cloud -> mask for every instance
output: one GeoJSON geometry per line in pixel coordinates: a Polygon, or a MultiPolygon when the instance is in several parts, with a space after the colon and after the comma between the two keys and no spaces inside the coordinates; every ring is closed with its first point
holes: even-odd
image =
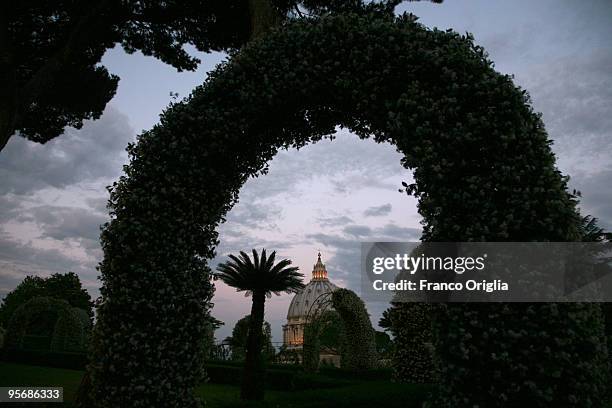
{"type": "Polygon", "coordinates": [[[19,195],[26,195],[47,187],[61,188],[81,182],[95,180],[102,178],[115,178],[120,174],[122,165],[127,161],[126,145],[136,138],[126,116],[109,106],[99,120],[87,121],[81,130],[69,129],[62,135],[43,145],[29,141],[14,135],[0,155],[0,178],[4,181],[0,185],[0,194],[13,193],[19,195]]]}
{"type": "Polygon", "coordinates": [[[556,152],[561,169],[575,177],[596,173],[609,166],[612,155],[612,144],[609,140],[612,136],[612,90],[612,54],[608,51],[593,51],[582,58],[562,57],[551,60],[544,64],[532,66],[526,73],[516,78],[528,89],[534,102],[535,109],[543,113],[543,119],[550,136],[554,140],[553,149],[556,152]]]}
{"type": "Polygon", "coordinates": [[[377,143],[371,139],[363,140],[345,130],[339,129],[334,141],[325,139],[300,149],[281,150],[269,164],[269,173],[265,176],[249,180],[240,194],[241,200],[244,196],[257,198],[262,200],[297,191],[312,179],[322,179],[329,180],[338,192],[347,193],[363,188],[381,188],[396,191],[400,186],[388,182],[387,179],[397,175],[399,170],[408,180],[412,177],[411,173],[400,166],[401,157],[397,152],[395,146],[385,143],[377,143]]]}
{"type": "Polygon", "coordinates": [[[363,225],[349,225],[343,229],[344,232],[349,235],[357,238],[362,237],[369,236],[372,232],[371,228],[367,226],[363,225]]]}
{"type": "MultiPolygon", "coordinates": [[[[330,273],[330,279],[359,294],[361,290],[361,242],[386,241],[418,241],[422,231],[417,228],[404,227],[389,223],[383,226],[372,228],[361,225],[350,225],[344,228],[342,233],[318,233],[306,235],[308,238],[327,247],[333,255],[325,261],[327,268],[330,273]]],[[[373,302],[366,303],[373,325],[377,328],[378,321],[382,314],[390,305],[386,302],[373,302]]]]}
{"type": "Polygon", "coordinates": [[[575,189],[581,192],[582,196],[580,204],[581,211],[583,215],[591,215],[599,219],[599,225],[607,231],[612,233],[612,188],[610,188],[612,177],[612,168],[589,176],[570,180],[570,187],[575,189]]]}
{"type": "Polygon", "coordinates": [[[319,217],[317,220],[320,226],[325,227],[329,227],[342,226],[348,224],[353,223],[353,221],[350,217],[346,216],[336,216],[332,217],[319,217]]]}
{"type": "Polygon", "coordinates": [[[385,216],[390,214],[392,209],[392,205],[389,203],[379,206],[375,206],[367,208],[364,212],[364,216],[369,217],[376,217],[385,216]]]}
{"type": "Polygon", "coordinates": [[[93,296],[97,296],[97,289],[98,285],[95,267],[98,261],[94,259],[84,260],[56,248],[45,248],[35,245],[33,241],[21,242],[9,236],[4,232],[0,231],[0,297],[14,289],[20,281],[28,275],[46,276],[55,273],[64,273],[72,271],[80,275],[83,282],[93,296]]]}
{"type": "Polygon", "coordinates": [[[73,207],[47,206],[38,206],[25,211],[18,217],[18,221],[32,222],[37,225],[41,232],[41,238],[49,238],[62,241],[67,240],[76,240],[88,246],[92,245],[96,246],[99,239],[101,225],[108,221],[109,217],[83,208],[73,207]]]}
{"type": "Polygon", "coordinates": [[[281,209],[276,203],[270,202],[256,202],[246,199],[241,199],[228,214],[226,222],[233,228],[241,227],[255,229],[275,229],[276,225],[275,220],[277,220],[281,214],[281,209]]]}
{"type": "Polygon", "coordinates": [[[317,243],[323,244],[330,252],[334,254],[327,262],[330,267],[334,269],[347,287],[354,290],[358,290],[360,283],[361,242],[403,242],[418,241],[422,232],[419,228],[402,227],[395,224],[388,223],[382,226],[373,228],[366,226],[357,224],[346,226],[341,233],[325,233],[321,232],[312,234],[307,234],[306,238],[317,243]]]}
{"type": "Polygon", "coordinates": [[[86,122],[81,130],[69,129],[62,135],[44,145],[31,142],[19,137],[13,137],[0,155],[0,177],[4,180],[0,186],[0,277],[0,293],[10,291],[27,275],[46,275],[71,271],[79,274],[84,284],[95,296],[98,286],[96,267],[102,255],[99,242],[100,226],[109,219],[105,206],[108,197],[104,187],[120,175],[123,165],[127,160],[126,145],[135,139],[135,134],[125,116],[109,105],[100,120],[86,122]]]}

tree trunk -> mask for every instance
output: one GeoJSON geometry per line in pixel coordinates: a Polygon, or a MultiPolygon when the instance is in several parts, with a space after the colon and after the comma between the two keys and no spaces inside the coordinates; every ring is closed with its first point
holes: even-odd
{"type": "Polygon", "coordinates": [[[279,24],[281,20],[281,18],[272,4],[270,0],[248,0],[251,26],[251,31],[250,40],[257,38],[266,32],[271,28],[279,24]]]}
{"type": "Polygon", "coordinates": [[[242,386],[241,391],[241,398],[249,400],[262,400],[264,396],[264,375],[262,349],[263,343],[263,332],[265,297],[265,292],[254,292],[251,312],[249,322],[249,330],[247,338],[247,350],[246,361],[244,369],[242,386]]]}

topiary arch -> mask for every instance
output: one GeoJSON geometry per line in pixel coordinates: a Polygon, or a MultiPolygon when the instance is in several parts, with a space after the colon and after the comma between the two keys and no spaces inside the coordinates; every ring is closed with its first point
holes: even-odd
{"type": "Polygon", "coordinates": [[[12,314],[7,328],[6,345],[7,350],[24,348],[24,337],[29,326],[42,316],[41,314],[50,312],[57,317],[53,325],[53,332],[50,340],[50,350],[61,352],[83,352],[86,348],[90,325],[89,317],[83,309],[74,308],[64,300],[47,297],[34,297],[17,308],[12,314]],[[81,314],[85,314],[85,320],[81,319],[81,314]]]}
{"type": "MultiPolygon", "coordinates": [[[[216,228],[237,199],[239,190],[248,178],[262,173],[279,148],[299,147],[333,135],[337,125],[347,128],[364,138],[393,143],[404,156],[401,164],[414,171],[415,184],[407,189],[419,198],[419,211],[424,220],[423,239],[432,241],[577,240],[579,219],[574,198],[566,190],[566,179],[557,171],[541,118],[531,109],[527,95],[509,77],[495,72],[483,49],[473,43],[472,38],[450,31],[428,30],[408,14],[397,18],[369,15],[341,15],[291,23],[243,48],[210,74],[206,82],[185,101],[173,105],[161,116],[161,123],[140,136],[137,144],[128,147],[131,160],[120,180],[111,187],[110,205],[112,220],[101,233],[105,259],[101,264],[103,301],[99,307],[90,372],[95,402],[101,407],[196,407],[192,390],[202,376],[202,342],[213,289],[209,279],[209,260],[213,258],[217,237],[216,228]]],[[[568,406],[597,401],[603,388],[599,357],[600,345],[599,307],[592,305],[483,306],[447,307],[443,336],[437,339],[441,362],[441,394],[451,406],[506,406],[528,397],[531,406],[568,406]],[[569,315],[570,333],[562,324],[569,315]]]]}
{"type": "Polygon", "coordinates": [[[364,303],[353,291],[341,288],[332,292],[332,304],[334,308],[340,316],[342,323],[344,334],[341,356],[341,367],[347,369],[356,371],[361,370],[368,370],[376,367],[378,357],[376,352],[375,333],[373,328],[366,308],[364,303]]]}

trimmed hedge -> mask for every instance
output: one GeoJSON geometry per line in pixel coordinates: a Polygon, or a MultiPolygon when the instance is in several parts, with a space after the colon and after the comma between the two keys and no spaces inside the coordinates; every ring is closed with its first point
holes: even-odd
{"type": "MultiPolygon", "coordinates": [[[[294,367],[279,365],[275,365],[267,368],[266,373],[266,388],[284,391],[293,391],[310,389],[333,388],[350,384],[357,380],[377,380],[389,378],[389,372],[384,373],[380,369],[365,373],[352,372],[347,370],[321,368],[321,374],[315,375],[307,374],[294,367]]],[[[77,370],[85,370],[88,362],[87,354],[33,350],[1,350],[0,359],[5,362],[77,370]]],[[[242,380],[242,374],[244,363],[213,363],[205,364],[208,382],[219,384],[240,385],[242,380]]]]}
{"type": "Polygon", "coordinates": [[[1,353],[1,357],[2,361],[7,362],[31,365],[44,366],[58,368],[80,370],[84,370],[88,362],[88,358],[86,354],[82,353],[66,352],[59,352],[40,350],[3,349],[1,353]]]}
{"type": "MultiPolygon", "coordinates": [[[[273,368],[268,368],[265,372],[265,384],[266,388],[276,390],[291,391],[322,388],[332,388],[342,386],[350,383],[350,379],[344,379],[322,375],[312,375],[296,370],[292,370],[273,368]]],[[[227,365],[207,364],[205,367],[209,382],[221,384],[241,385],[243,368],[234,366],[227,365]]]]}

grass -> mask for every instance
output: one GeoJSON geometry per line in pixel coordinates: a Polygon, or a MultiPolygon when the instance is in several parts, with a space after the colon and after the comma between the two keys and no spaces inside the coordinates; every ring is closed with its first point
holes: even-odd
{"type": "MultiPolygon", "coordinates": [[[[427,391],[425,387],[411,384],[397,384],[386,381],[353,381],[348,384],[340,387],[299,391],[279,391],[267,390],[265,400],[260,402],[246,403],[238,398],[240,391],[238,386],[206,383],[196,388],[195,393],[204,402],[204,406],[210,408],[250,407],[257,408],[295,407],[316,408],[333,406],[338,408],[347,407],[355,408],[382,405],[386,408],[403,407],[401,408],[420,407],[427,391]]],[[[64,387],[64,398],[68,405],[73,401],[82,377],[83,371],[7,363],[0,362],[0,386],[59,386],[64,387]]]]}
{"type": "Polygon", "coordinates": [[[300,391],[273,391],[267,390],[264,401],[247,403],[239,399],[239,388],[234,386],[214,384],[204,384],[196,389],[196,393],[204,402],[206,407],[224,408],[237,407],[262,408],[274,408],[278,407],[297,408],[349,407],[354,408],[382,406],[386,408],[403,408],[420,407],[425,397],[426,388],[412,384],[398,384],[381,381],[368,381],[331,389],[319,389],[300,391]]]}
{"type": "Polygon", "coordinates": [[[0,386],[4,387],[9,386],[41,386],[64,387],[64,401],[72,401],[74,398],[82,377],[83,371],[17,364],[0,362],[0,386]]]}

